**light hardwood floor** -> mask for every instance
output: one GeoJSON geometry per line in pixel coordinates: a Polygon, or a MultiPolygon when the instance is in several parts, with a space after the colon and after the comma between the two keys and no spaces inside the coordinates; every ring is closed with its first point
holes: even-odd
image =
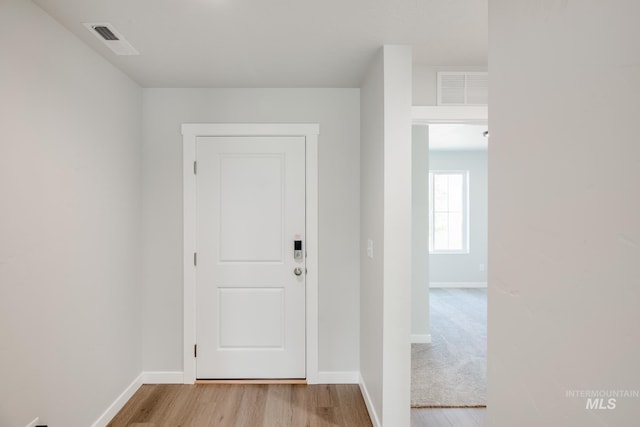
{"type": "Polygon", "coordinates": [[[143,385],[116,416],[107,427],[306,427],[342,426],[355,427],[368,427],[372,426],[358,385],[229,385],[197,384],[195,385],[143,385]]]}
{"type": "Polygon", "coordinates": [[[413,408],[411,411],[411,427],[483,427],[486,413],[486,408],[413,408]]]}
{"type": "MultiPolygon", "coordinates": [[[[358,385],[283,385],[196,384],[192,385],[143,385],[109,424],[108,427],[325,427],[368,427],[372,426],[358,385]]],[[[448,409],[411,409],[411,427],[483,427],[485,409],[467,408],[448,409]]]]}

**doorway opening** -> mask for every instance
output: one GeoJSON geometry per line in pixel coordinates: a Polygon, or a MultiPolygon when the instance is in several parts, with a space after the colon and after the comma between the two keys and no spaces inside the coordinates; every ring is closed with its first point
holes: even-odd
{"type": "Polygon", "coordinates": [[[417,119],[414,113],[413,144],[413,233],[412,354],[411,402],[413,408],[431,408],[486,407],[486,332],[487,244],[487,160],[488,138],[486,109],[475,107],[460,107],[456,109],[437,107],[417,107],[428,113],[417,119]]]}

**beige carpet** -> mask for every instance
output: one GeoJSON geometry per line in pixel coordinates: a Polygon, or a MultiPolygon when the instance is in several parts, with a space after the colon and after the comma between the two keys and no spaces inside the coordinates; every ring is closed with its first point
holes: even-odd
{"type": "Polygon", "coordinates": [[[471,407],[486,406],[486,289],[432,289],[430,293],[430,325],[432,340],[431,344],[412,344],[412,379],[411,402],[412,407],[471,407]]]}

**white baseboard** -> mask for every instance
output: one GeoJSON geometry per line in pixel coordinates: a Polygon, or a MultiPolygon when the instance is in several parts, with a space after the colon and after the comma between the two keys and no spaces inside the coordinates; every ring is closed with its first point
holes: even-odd
{"type": "Polygon", "coordinates": [[[92,425],[92,427],[106,427],[133,395],[143,384],[183,384],[183,373],[170,371],[164,372],[161,371],[157,372],[152,371],[150,372],[142,372],[116,399],[92,425]]]}
{"type": "Polygon", "coordinates": [[[412,334],[411,337],[411,343],[431,343],[431,334],[412,334]]]}
{"type": "Polygon", "coordinates": [[[39,417],[36,417],[35,419],[25,426],[28,427],[34,427],[38,425],[39,423],[39,417]]]}
{"type": "Polygon", "coordinates": [[[317,384],[359,384],[360,380],[360,373],[357,371],[319,371],[317,377],[317,384]]]}
{"type": "Polygon", "coordinates": [[[107,425],[140,387],[143,383],[143,374],[140,374],[116,399],[98,419],[92,425],[92,427],[106,427],[107,425]]]}
{"type": "Polygon", "coordinates": [[[184,375],[182,371],[146,371],[142,373],[142,384],[184,384],[184,375]]]}
{"type": "Polygon", "coordinates": [[[429,287],[432,288],[487,288],[487,282],[430,282],[429,287]]]}
{"type": "Polygon", "coordinates": [[[359,384],[361,392],[369,414],[373,427],[381,427],[381,424],[377,414],[363,378],[360,376],[359,384]]]}

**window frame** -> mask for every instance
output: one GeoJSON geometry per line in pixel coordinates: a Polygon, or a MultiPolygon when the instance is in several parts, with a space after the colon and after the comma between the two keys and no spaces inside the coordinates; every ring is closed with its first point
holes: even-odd
{"type": "Polygon", "coordinates": [[[469,201],[470,189],[470,171],[463,169],[430,169],[428,173],[428,203],[429,207],[428,212],[428,229],[429,235],[428,248],[429,254],[433,254],[437,255],[442,254],[470,254],[470,205],[469,201]],[[447,175],[452,175],[457,174],[462,175],[463,188],[462,201],[462,249],[445,250],[441,249],[434,249],[434,240],[435,236],[433,231],[435,215],[433,197],[434,199],[434,181],[433,176],[438,174],[447,175]]]}

